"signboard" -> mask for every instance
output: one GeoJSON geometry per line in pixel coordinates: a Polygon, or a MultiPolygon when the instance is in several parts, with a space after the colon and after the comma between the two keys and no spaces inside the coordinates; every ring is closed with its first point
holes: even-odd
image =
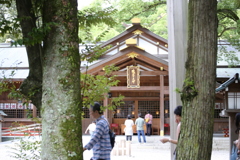
{"type": "Polygon", "coordinates": [[[140,67],[138,66],[127,66],[127,88],[140,88],[140,67]]]}

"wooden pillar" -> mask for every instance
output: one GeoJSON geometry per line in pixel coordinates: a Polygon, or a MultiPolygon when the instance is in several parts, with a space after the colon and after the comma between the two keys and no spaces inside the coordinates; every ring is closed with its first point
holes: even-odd
{"type": "Polygon", "coordinates": [[[35,105],[33,105],[33,118],[36,118],[37,116],[37,109],[35,105]]]}
{"type": "MultiPolygon", "coordinates": [[[[170,115],[170,135],[172,139],[176,139],[176,131],[177,125],[174,120],[174,110],[177,105],[181,105],[180,95],[174,91],[177,88],[182,88],[184,79],[185,79],[185,65],[187,49],[187,11],[188,1],[186,0],[167,0],[168,25],[168,47],[169,69],[169,83],[170,115]]],[[[171,153],[173,153],[175,149],[176,145],[171,144],[171,153]]]]}
{"type": "Polygon", "coordinates": [[[135,100],[134,107],[135,109],[134,113],[135,111],[135,118],[134,122],[138,117],[138,100],[135,100]]]}
{"type": "MultiPolygon", "coordinates": [[[[113,123],[112,122],[112,116],[109,116],[108,111],[108,109],[106,109],[103,114],[104,114],[104,117],[108,119],[109,124],[113,123]]],[[[106,96],[103,102],[103,106],[107,106],[108,104],[108,99],[106,96]]]]}
{"type": "Polygon", "coordinates": [[[162,75],[160,75],[160,136],[164,136],[164,76],[162,75]]]}

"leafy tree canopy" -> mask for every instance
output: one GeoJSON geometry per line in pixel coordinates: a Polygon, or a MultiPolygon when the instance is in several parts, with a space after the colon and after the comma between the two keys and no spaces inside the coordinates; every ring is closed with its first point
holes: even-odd
{"type": "Polygon", "coordinates": [[[228,51],[226,44],[230,44],[238,51],[240,51],[240,18],[239,20],[240,14],[240,2],[236,0],[237,1],[232,1],[222,0],[218,2],[218,39],[226,42],[219,43],[222,45],[219,45],[219,50],[218,61],[223,60],[227,62],[232,66],[239,64],[239,60],[235,53],[237,52],[232,50],[228,51]]]}
{"type": "MultiPolygon", "coordinates": [[[[78,12],[78,18],[80,31],[79,35],[80,43],[85,44],[85,48],[84,51],[80,51],[81,53],[81,60],[86,60],[90,63],[97,59],[105,51],[110,47],[102,48],[95,44],[99,44],[103,36],[108,32],[107,28],[106,30],[102,29],[100,34],[96,36],[92,36],[90,29],[100,24],[104,25],[108,28],[113,27],[116,23],[113,18],[112,14],[113,14],[117,11],[111,7],[107,7],[102,9],[97,10],[93,8],[86,8],[78,12]],[[92,48],[89,44],[89,42],[95,45],[92,48]]],[[[0,30],[1,33],[4,38],[8,38],[15,39],[14,45],[20,44],[33,45],[42,42],[44,37],[55,24],[53,23],[42,23],[42,14],[40,11],[42,6],[40,2],[36,1],[33,6],[35,17],[37,17],[35,28],[27,34],[31,37],[31,41],[25,37],[23,41],[22,37],[20,23],[21,19],[17,18],[16,5],[13,1],[7,0],[0,1],[2,10],[0,12],[0,21],[1,25],[0,30]],[[16,30],[16,35],[14,34],[16,30]]],[[[107,75],[101,76],[82,75],[81,77],[82,83],[81,88],[83,101],[85,105],[89,104],[95,101],[103,100],[103,94],[108,92],[111,86],[115,85],[119,82],[114,79],[114,76],[109,78],[107,75]],[[92,94],[93,89],[95,94],[92,94]],[[95,89],[91,88],[92,85],[95,89]]],[[[28,90],[28,96],[26,96],[14,87],[9,87],[9,83],[13,83],[11,79],[4,78],[0,84],[0,92],[11,92],[11,98],[22,98],[28,101],[32,94],[33,96],[35,92],[34,90],[28,90]]],[[[123,97],[121,95],[120,97],[112,100],[113,104],[119,104],[123,97]]],[[[108,69],[106,69],[106,73],[111,71],[111,69],[116,70],[113,66],[108,69]]],[[[110,109],[114,107],[110,105],[108,106],[104,106],[110,108],[110,109]]],[[[29,17],[25,17],[25,19],[29,19],[29,17]]],[[[2,40],[5,41],[5,39],[2,40]]]]}
{"type": "Polygon", "coordinates": [[[116,10],[112,16],[113,18],[117,23],[114,27],[109,28],[108,29],[106,25],[99,24],[91,28],[91,32],[94,33],[95,36],[101,33],[102,29],[103,30],[109,29],[109,31],[103,38],[103,40],[107,40],[119,34],[125,30],[125,29],[131,25],[131,19],[135,17],[137,17],[141,19],[141,23],[142,25],[158,35],[164,38],[167,38],[167,12],[166,1],[164,0],[152,0],[154,1],[134,0],[130,1],[126,0],[94,0],[90,5],[82,9],[83,10],[92,8],[90,9],[97,11],[101,11],[102,9],[111,7],[116,10]]]}

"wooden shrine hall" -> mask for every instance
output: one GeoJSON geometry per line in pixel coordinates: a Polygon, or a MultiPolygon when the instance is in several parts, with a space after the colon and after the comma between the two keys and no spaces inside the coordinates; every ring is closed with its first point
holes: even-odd
{"type": "MultiPolygon", "coordinates": [[[[106,111],[104,114],[112,124],[117,124],[119,134],[124,132],[121,126],[125,122],[127,115],[131,115],[134,122],[140,112],[144,116],[148,110],[153,116],[153,121],[152,128],[154,134],[160,134],[160,127],[163,131],[164,123],[167,128],[169,125],[169,103],[168,72],[167,51],[167,40],[162,38],[151,32],[147,29],[142,27],[139,19],[133,19],[131,27],[121,34],[102,44],[102,48],[108,45],[114,46],[106,52],[97,62],[89,66],[87,73],[94,75],[99,75],[103,74],[104,67],[110,65],[114,65],[120,68],[112,74],[117,75],[117,80],[120,81],[116,87],[111,87],[110,92],[111,96],[107,99],[104,100],[103,105],[107,105],[111,99],[110,97],[115,97],[121,95],[125,96],[124,100],[125,104],[117,107],[115,111],[106,111]]],[[[85,113],[86,117],[83,121],[83,130],[91,121],[89,116],[85,113]]],[[[86,70],[83,68],[82,73],[86,70]]]]}
{"type": "MultiPolygon", "coordinates": [[[[110,123],[116,130],[117,134],[124,134],[124,127],[123,125],[128,115],[131,115],[134,122],[140,113],[144,116],[148,110],[153,115],[152,134],[159,135],[170,134],[170,122],[169,117],[174,115],[168,111],[170,111],[169,106],[169,77],[168,54],[168,44],[167,40],[157,35],[145,28],[141,26],[139,19],[135,18],[132,21],[132,25],[119,35],[103,43],[101,46],[104,47],[111,45],[112,47],[105,52],[100,58],[92,63],[88,67],[87,74],[98,75],[104,75],[104,66],[114,65],[120,69],[112,74],[116,75],[119,82],[117,86],[110,88],[109,97],[104,99],[101,103],[105,106],[111,102],[111,98],[121,95],[125,96],[124,102],[121,106],[117,106],[115,110],[107,110],[103,113],[108,119],[110,123]]],[[[28,124],[35,123],[25,115],[30,114],[34,117],[41,117],[40,113],[34,105],[25,106],[20,102],[16,100],[9,100],[6,94],[0,96],[0,109],[4,111],[7,115],[4,119],[3,127],[9,127],[14,122],[19,122],[23,124],[28,124]]],[[[18,59],[22,61],[19,68],[16,71],[15,83],[19,86],[28,75],[28,64],[25,47],[17,47],[13,48],[9,47],[1,47],[2,49],[0,53],[1,56],[9,56],[8,59],[18,59]]],[[[214,133],[222,133],[222,129],[228,127],[228,119],[225,117],[220,117],[219,114],[224,108],[223,96],[219,93],[216,97],[216,102],[214,116],[214,133]]],[[[82,121],[82,132],[84,133],[87,127],[93,120],[89,115],[89,111],[87,107],[83,108],[84,118],[82,121]]],[[[81,73],[85,74],[87,61],[81,61],[81,73]]],[[[80,46],[80,50],[85,48],[85,46],[80,46]]],[[[136,132],[135,127],[133,132],[136,132]]],[[[8,66],[2,66],[6,68],[8,66]]]]}

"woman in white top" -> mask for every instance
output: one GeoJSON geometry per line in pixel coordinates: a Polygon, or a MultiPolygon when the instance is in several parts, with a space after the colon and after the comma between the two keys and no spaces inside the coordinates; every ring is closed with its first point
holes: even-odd
{"type": "Polygon", "coordinates": [[[127,142],[128,141],[132,141],[133,130],[132,127],[134,124],[133,120],[131,119],[131,115],[128,115],[127,118],[127,120],[125,120],[125,129],[124,129],[127,142]]]}
{"type": "Polygon", "coordinates": [[[89,130],[89,134],[92,136],[96,128],[96,122],[94,121],[90,124],[89,125],[86,130],[85,133],[86,135],[89,130]]]}

